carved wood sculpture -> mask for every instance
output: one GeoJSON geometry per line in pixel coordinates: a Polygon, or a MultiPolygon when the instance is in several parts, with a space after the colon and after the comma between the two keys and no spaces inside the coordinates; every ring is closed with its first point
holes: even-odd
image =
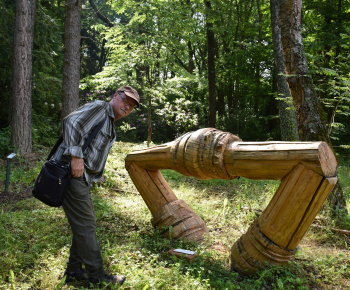
{"type": "Polygon", "coordinates": [[[164,236],[169,238],[169,232],[166,228],[172,227],[171,238],[183,238],[189,240],[201,241],[208,231],[202,219],[182,200],[178,200],[159,170],[164,169],[171,169],[188,176],[192,176],[201,179],[233,179],[239,176],[254,179],[268,179],[281,180],[281,184],[267,207],[259,218],[251,225],[247,231],[231,248],[231,269],[248,274],[253,274],[258,268],[263,268],[266,262],[277,265],[288,264],[294,257],[297,246],[316,216],[337,181],[337,164],[334,154],[327,144],[323,142],[242,142],[240,138],[227,132],[223,132],[213,128],[207,128],[188,133],[174,141],[160,146],[134,151],[126,156],[126,167],[134,183],[150,210],[153,217],[152,222],[154,227],[165,228],[164,236]]]}

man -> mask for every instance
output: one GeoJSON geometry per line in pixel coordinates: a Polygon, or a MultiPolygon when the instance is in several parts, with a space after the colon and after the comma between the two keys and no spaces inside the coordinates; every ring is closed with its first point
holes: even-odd
{"type": "Polygon", "coordinates": [[[95,287],[102,282],[122,285],[126,277],[106,274],[103,268],[103,262],[96,234],[96,218],[90,192],[90,183],[96,181],[102,177],[103,172],[109,151],[115,140],[114,122],[120,118],[128,116],[134,108],[140,104],[140,99],[136,90],[129,86],[123,86],[117,90],[109,103],[102,101],[94,101],[86,104],[76,110],[63,119],[63,141],[52,158],[66,162],[70,161],[72,178],[62,206],[65,212],[72,230],[72,243],[65,273],[66,281],[81,280],[86,280],[95,287]],[[104,122],[102,128],[83,153],[82,146],[89,135],[100,122],[104,122]]]}

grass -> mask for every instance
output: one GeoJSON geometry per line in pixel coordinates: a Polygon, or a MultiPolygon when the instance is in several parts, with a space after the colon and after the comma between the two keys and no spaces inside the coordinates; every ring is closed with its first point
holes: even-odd
{"type": "MultiPolygon", "coordinates": [[[[151,215],[124,168],[124,159],[127,153],[146,145],[117,142],[113,147],[106,168],[104,184],[95,184],[92,191],[97,219],[99,240],[105,265],[109,272],[126,275],[127,279],[121,289],[341,289],[350,288],[350,236],[333,233],[331,229],[336,224],[330,218],[326,207],[319,213],[317,221],[322,224],[324,228],[311,227],[299,245],[295,261],[291,262],[289,267],[267,267],[253,276],[245,277],[229,270],[229,261],[230,249],[235,242],[247,229],[252,222],[267,205],[279,185],[278,181],[254,181],[242,178],[230,181],[224,180],[205,181],[183,176],[167,169],[162,172],[178,198],[183,200],[199,214],[208,226],[211,238],[199,245],[187,242],[166,240],[150,225],[151,215]],[[167,254],[168,250],[174,248],[182,248],[198,251],[199,259],[190,264],[167,254]]],[[[70,230],[62,209],[48,207],[31,197],[25,199],[0,204],[0,289],[84,289],[80,283],[65,284],[62,278],[70,244],[70,230]]],[[[13,165],[10,190],[18,194],[31,185],[40,167],[35,161],[31,165],[23,160],[13,165]]],[[[347,200],[349,213],[350,179],[349,159],[341,159],[339,174],[347,200]]],[[[341,215],[343,229],[350,230],[348,216],[341,215]]],[[[5,179],[2,172],[0,178],[5,179]]],[[[5,163],[1,167],[5,169],[5,163]]]]}

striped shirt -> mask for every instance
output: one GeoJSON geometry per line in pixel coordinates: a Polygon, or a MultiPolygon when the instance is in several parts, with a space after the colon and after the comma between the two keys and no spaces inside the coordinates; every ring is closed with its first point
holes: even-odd
{"type": "Polygon", "coordinates": [[[58,148],[53,156],[53,159],[66,163],[70,162],[70,156],[73,156],[84,159],[84,174],[88,183],[95,181],[101,178],[103,173],[109,152],[115,140],[114,119],[114,113],[110,104],[102,101],[93,101],[82,106],[64,118],[62,124],[62,131],[63,141],[58,148]],[[108,117],[101,129],[86,149],[84,153],[82,151],[82,147],[85,141],[93,130],[101,121],[105,120],[108,115],[108,117]]]}

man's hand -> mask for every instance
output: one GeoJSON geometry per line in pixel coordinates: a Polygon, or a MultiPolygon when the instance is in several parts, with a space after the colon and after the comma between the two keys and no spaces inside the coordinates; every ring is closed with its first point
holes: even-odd
{"type": "Polygon", "coordinates": [[[82,176],[84,171],[84,160],[82,158],[78,158],[73,156],[71,156],[71,171],[72,177],[76,177],[75,178],[82,176]]]}

